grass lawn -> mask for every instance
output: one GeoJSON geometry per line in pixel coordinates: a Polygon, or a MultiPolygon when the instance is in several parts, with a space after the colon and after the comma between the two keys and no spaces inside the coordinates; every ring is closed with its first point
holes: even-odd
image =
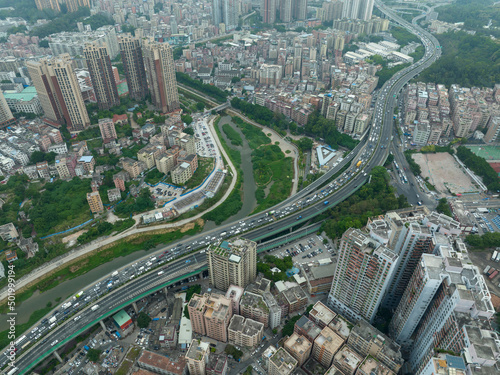
{"type": "Polygon", "coordinates": [[[198,157],[198,167],[193,176],[185,183],[186,189],[192,189],[200,185],[214,168],[214,159],[205,157],[198,157]]]}

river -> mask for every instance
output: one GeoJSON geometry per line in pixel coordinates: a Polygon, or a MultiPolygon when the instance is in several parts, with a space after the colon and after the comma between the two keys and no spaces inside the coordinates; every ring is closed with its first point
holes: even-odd
{"type": "MultiPolygon", "coordinates": [[[[29,298],[16,307],[17,317],[17,323],[20,324],[27,322],[31,314],[35,311],[44,308],[50,300],[54,307],[58,304],[54,301],[61,296],[62,301],[78,292],[95,281],[111,273],[115,270],[132,262],[152,252],[151,251],[142,251],[136,252],[127,256],[118,258],[102,265],[83,275],[59,284],[59,285],[43,293],[36,292],[29,298]]],[[[243,172],[243,205],[238,213],[228,218],[224,223],[239,220],[249,216],[256,206],[255,195],[256,187],[253,175],[253,170],[251,161],[251,150],[244,136],[239,129],[232,121],[230,116],[225,116],[220,119],[219,126],[220,132],[224,138],[229,147],[239,151],[242,155],[242,165],[240,166],[243,172]],[[227,123],[229,124],[242,136],[243,142],[243,146],[233,146],[222,131],[222,125],[227,123]]],[[[0,320],[0,332],[9,328],[6,320],[0,320]]],[[[212,222],[207,222],[203,230],[209,230],[217,226],[212,222]]]]}

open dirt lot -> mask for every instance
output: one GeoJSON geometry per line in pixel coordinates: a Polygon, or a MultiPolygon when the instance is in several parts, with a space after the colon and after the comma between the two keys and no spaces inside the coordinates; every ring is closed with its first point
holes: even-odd
{"type": "Polygon", "coordinates": [[[473,183],[469,176],[461,169],[453,157],[448,153],[437,153],[435,154],[416,154],[412,155],[414,160],[420,165],[422,172],[421,174],[423,178],[429,177],[429,182],[434,185],[438,192],[444,195],[449,195],[450,192],[457,194],[477,191],[478,189],[473,183]]]}

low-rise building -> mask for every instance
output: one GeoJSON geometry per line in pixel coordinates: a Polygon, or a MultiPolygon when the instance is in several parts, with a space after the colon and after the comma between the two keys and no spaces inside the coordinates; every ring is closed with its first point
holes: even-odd
{"type": "Polygon", "coordinates": [[[171,174],[172,178],[172,182],[176,185],[182,185],[191,178],[193,174],[189,163],[184,162],[179,164],[172,170],[171,174]]]}
{"type": "Polygon", "coordinates": [[[99,213],[104,211],[104,209],[101,198],[98,191],[90,193],[87,193],[87,200],[90,207],[91,212],[95,214],[95,213],[99,213]]]}
{"type": "Polygon", "coordinates": [[[280,348],[269,358],[268,375],[288,375],[292,374],[298,363],[296,359],[291,356],[284,348],[280,348]]]}
{"type": "Polygon", "coordinates": [[[174,360],[170,357],[163,356],[146,350],[144,350],[138,360],[137,365],[141,368],[151,371],[158,374],[167,375],[187,375],[186,359],[183,355],[174,360]]]}
{"type": "Polygon", "coordinates": [[[229,342],[237,346],[244,347],[253,348],[256,346],[262,341],[264,328],[264,324],[258,322],[251,319],[245,319],[245,317],[238,315],[233,315],[228,328],[228,332],[229,342]]]}
{"type": "Polygon", "coordinates": [[[306,280],[306,286],[310,294],[314,294],[329,293],[333,279],[333,275],[336,268],[330,264],[326,265],[317,265],[312,266],[302,265],[301,268],[303,272],[302,273],[306,280]]]}
{"type": "Polygon", "coordinates": [[[351,347],[359,354],[364,357],[369,355],[375,358],[383,364],[390,370],[395,373],[398,373],[404,362],[400,351],[400,347],[397,343],[386,336],[381,332],[364,320],[360,320],[351,330],[347,343],[351,347]]]}
{"type": "Polygon", "coordinates": [[[13,223],[9,223],[1,226],[0,227],[0,237],[1,237],[3,241],[16,241],[19,236],[18,232],[13,223]]]}
{"type": "Polygon", "coordinates": [[[320,334],[322,330],[315,323],[310,320],[304,314],[295,324],[294,328],[294,332],[305,337],[312,343],[313,343],[320,334]]]}
{"type": "Polygon", "coordinates": [[[240,301],[240,313],[243,317],[247,318],[263,323],[266,329],[269,325],[269,309],[262,296],[249,292],[244,292],[244,293],[240,301]]]}
{"type": "Polygon", "coordinates": [[[120,189],[116,188],[111,189],[107,190],[107,194],[108,196],[109,202],[119,201],[121,198],[121,194],[120,189]]]}
{"type": "Polygon", "coordinates": [[[288,315],[303,308],[305,308],[308,302],[308,298],[307,295],[300,286],[295,286],[288,289],[283,290],[280,295],[288,308],[288,315]]]}
{"type": "Polygon", "coordinates": [[[298,366],[301,367],[306,361],[310,357],[312,349],[312,343],[303,336],[299,335],[295,332],[284,342],[284,347],[298,362],[298,366]]]}
{"type": "Polygon", "coordinates": [[[244,292],[244,288],[234,285],[230,285],[226,294],[226,298],[230,299],[232,304],[232,308],[233,314],[235,314],[240,315],[240,301],[242,296],[244,292]]]}
{"type": "Polygon", "coordinates": [[[336,354],[334,357],[333,364],[338,368],[346,375],[354,375],[358,367],[362,362],[364,358],[357,354],[353,349],[346,345],[344,345],[336,354]]]}
{"type": "Polygon", "coordinates": [[[143,162],[129,158],[123,158],[121,161],[123,169],[129,174],[132,179],[134,179],[138,177],[146,168],[146,166],[143,162]]]}
{"type": "Polygon", "coordinates": [[[93,173],[95,165],[95,160],[93,156],[82,156],[78,161],[79,164],[83,166],[86,172],[90,174],[93,173]]]}
{"type": "Polygon", "coordinates": [[[191,345],[188,350],[186,354],[187,366],[189,370],[189,375],[205,375],[206,364],[208,360],[208,356],[210,351],[210,346],[208,342],[204,342],[193,338],[191,345]]]}
{"type": "Polygon", "coordinates": [[[222,353],[220,354],[210,353],[208,360],[206,364],[205,373],[207,375],[227,375],[229,366],[228,363],[228,359],[227,355],[222,353]]]}
{"type": "MultiPolygon", "coordinates": [[[[389,369],[384,365],[380,362],[374,358],[369,355],[358,368],[355,375],[391,375],[395,375],[395,373],[389,369]]],[[[438,373],[440,372],[435,372],[438,373]]]]}
{"type": "Polygon", "coordinates": [[[159,342],[161,347],[166,348],[172,349],[176,348],[177,344],[177,329],[176,325],[172,324],[170,324],[162,327],[161,332],[159,336],[159,342]]]}
{"type": "Polygon", "coordinates": [[[329,368],[331,364],[335,354],[342,346],[344,342],[344,339],[338,335],[331,329],[329,327],[325,327],[317,337],[314,341],[313,349],[312,353],[314,358],[326,368],[329,368]]]}
{"type": "Polygon", "coordinates": [[[337,314],[336,314],[325,305],[322,302],[318,301],[309,312],[309,319],[321,328],[328,326],[330,324],[337,314]]]}

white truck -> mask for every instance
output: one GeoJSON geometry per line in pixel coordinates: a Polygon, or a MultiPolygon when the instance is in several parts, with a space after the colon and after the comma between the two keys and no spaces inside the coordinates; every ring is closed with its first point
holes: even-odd
{"type": "Polygon", "coordinates": [[[49,320],[50,325],[51,324],[56,322],[57,320],[58,319],[54,316],[55,317],[51,317],[49,320]]]}
{"type": "Polygon", "coordinates": [[[497,256],[498,256],[498,251],[494,251],[491,258],[492,261],[495,261],[497,256]]]}
{"type": "Polygon", "coordinates": [[[500,260],[500,252],[499,252],[495,259],[496,262],[499,262],[500,260]]]}
{"type": "Polygon", "coordinates": [[[118,276],[118,271],[114,271],[116,272],[113,272],[111,276],[113,277],[118,276]]]}
{"type": "Polygon", "coordinates": [[[69,308],[70,306],[71,308],[72,303],[70,302],[66,302],[68,303],[65,303],[61,306],[63,310],[65,310],[69,308]]]}
{"type": "Polygon", "coordinates": [[[81,291],[74,296],[73,299],[76,299],[82,297],[84,293],[83,289],[82,291],[81,291]]]}
{"type": "Polygon", "coordinates": [[[99,305],[95,304],[97,305],[92,306],[91,310],[93,311],[97,311],[95,310],[99,309],[99,305]]]}

